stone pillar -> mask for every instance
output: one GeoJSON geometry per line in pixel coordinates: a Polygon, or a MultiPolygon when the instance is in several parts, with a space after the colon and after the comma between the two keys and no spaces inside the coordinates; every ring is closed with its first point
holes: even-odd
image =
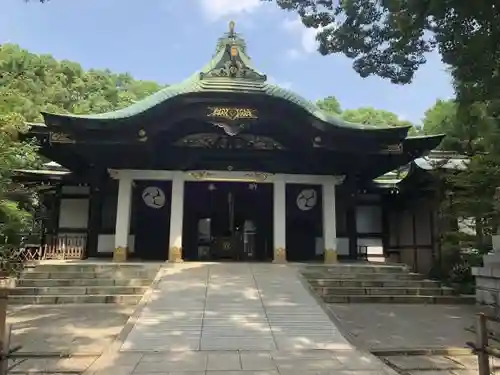
{"type": "Polygon", "coordinates": [[[170,222],[170,228],[168,262],[177,263],[183,261],[182,256],[182,243],[183,221],[184,197],[184,188],[185,182],[182,173],[178,173],[176,172],[172,181],[171,213],[170,222]]]}
{"type": "Polygon", "coordinates": [[[324,251],[324,262],[329,264],[333,263],[337,263],[337,248],[336,225],[336,217],[335,184],[332,182],[322,183],[322,201],[323,205],[322,209],[323,215],[323,234],[325,250],[324,251]]]}
{"type": "Polygon", "coordinates": [[[117,209],[115,235],[115,247],[113,256],[113,260],[117,262],[126,262],[129,249],[128,246],[129,239],[132,192],[132,179],[120,177],[119,182],[117,209]]]}
{"type": "MultiPolygon", "coordinates": [[[[492,306],[495,316],[500,317],[500,234],[494,234],[491,239],[492,241],[493,252],[483,255],[483,267],[472,267],[472,273],[475,277],[476,289],[476,303],[492,306]]],[[[497,187],[493,198],[496,210],[500,210],[500,187],[497,187]]],[[[500,233],[500,228],[497,228],[497,233],[500,233]]]]}
{"type": "Polygon", "coordinates": [[[273,210],[274,226],[273,224],[274,232],[274,253],[273,251],[274,258],[273,263],[286,263],[286,186],[284,178],[277,178],[274,183],[273,190],[273,210]]]}

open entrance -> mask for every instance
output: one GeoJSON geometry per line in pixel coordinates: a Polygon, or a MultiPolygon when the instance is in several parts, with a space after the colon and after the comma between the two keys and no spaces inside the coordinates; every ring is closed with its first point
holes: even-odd
{"type": "Polygon", "coordinates": [[[234,182],[187,182],[185,187],[183,235],[183,260],[198,260],[261,261],[272,260],[273,236],[273,184],[265,184],[234,182]]]}

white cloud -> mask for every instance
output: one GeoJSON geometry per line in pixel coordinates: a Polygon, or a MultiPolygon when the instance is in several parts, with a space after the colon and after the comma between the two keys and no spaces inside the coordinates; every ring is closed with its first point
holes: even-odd
{"type": "Polygon", "coordinates": [[[303,52],[300,50],[296,48],[292,48],[286,51],[286,55],[289,59],[294,60],[300,59],[300,58],[304,56],[303,52]]]}
{"type": "Polygon", "coordinates": [[[229,16],[233,16],[238,15],[244,13],[251,13],[257,10],[263,4],[261,0],[199,0],[201,6],[205,14],[209,20],[213,21],[229,16]]]}
{"type": "MultiPolygon", "coordinates": [[[[300,44],[300,48],[304,54],[310,54],[316,52],[318,47],[318,42],[316,41],[316,37],[320,30],[321,29],[307,28],[304,26],[299,18],[292,19],[294,20],[289,19],[285,20],[283,24],[283,28],[291,34],[299,39],[300,44]]],[[[293,56],[297,57],[298,54],[295,52],[291,52],[293,56]]]]}

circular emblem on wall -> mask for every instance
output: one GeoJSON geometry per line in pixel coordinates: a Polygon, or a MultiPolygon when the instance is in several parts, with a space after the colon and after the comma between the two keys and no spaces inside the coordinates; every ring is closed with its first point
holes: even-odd
{"type": "Polygon", "coordinates": [[[297,207],[302,211],[306,211],[310,210],[316,206],[317,202],[317,195],[316,190],[312,189],[303,189],[298,195],[296,201],[297,207]]]}
{"type": "Polygon", "coordinates": [[[143,190],[142,194],[142,198],[145,204],[149,207],[157,209],[162,208],[165,204],[166,198],[163,190],[155,186],[148,186],[143,190]]]}

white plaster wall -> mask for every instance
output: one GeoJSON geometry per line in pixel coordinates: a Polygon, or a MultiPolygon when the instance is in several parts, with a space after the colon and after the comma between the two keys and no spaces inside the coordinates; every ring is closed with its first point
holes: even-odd
{"type": "Polygon", "coordinates": [[[59,228],[86,229],[88,224],[89,204],[89,198],[73,198],[69,199],[65,198],[61,199],[59,221],[59,228]]]}
{"type": "MultiPolygon", "coordinates": [[[[115,245],[115,235],[113,234],[100,234],[98,238],[98,250],[97,248],[98,253],[110,253],[114,251],[115,245]]],[[[135,236],[133,235],[129,235],[128,244],[129,242],[129,252],[134,252],[135,242],[135,236]]]]}
{"type": "Polygon", "coordinates": [[[357,232],[360,233],[382,233],[382,212],[380,206],[356,206],[357,232]]]}
{"type": "Polygon", "coordinates": [[[338,237],[337,240],[337,254],[340,255],[348,255],[349,253],[349,239],[345,237],[338,237]]]}

